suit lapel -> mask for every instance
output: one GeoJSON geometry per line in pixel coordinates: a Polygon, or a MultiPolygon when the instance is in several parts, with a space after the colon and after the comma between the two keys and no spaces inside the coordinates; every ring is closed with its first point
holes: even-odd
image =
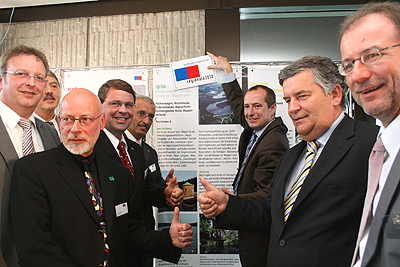
{"type": "Polygon", "coordinates": [[[311,169],[309,174],[306,178],[297,198],[293,206],[291,213],[295,212],[296,209],[307,196],[335,167],[342,159],[353,145],[353,143],[347,139],[354,136],[354,122],[350,118],[346,116],[333,132],[330,137],[317,161],[311,169]]]}
{"type": "Polygon", "coordinates": [[[9,170],[11,174],[12,168],[6,163],[13,159],[18,158],[17,154],[10,138],[2,120],[0,116],[0,136],[2,137],[2,141],[0,143],[0,152],[9,169],[9,170]]]}
{"type": "MultiPolygon", "coordinates": [[[[400,180],[400,153],[398,152],[392,166],[385,184],[383,189],[375,215],[372,222],[363,260],[362,266],[367,266],[367,264],[371,258],[375,251],[379,246],[378,241],[384,222],[384,218],[386,217],[389,206],[394,196],[398,189],[400,180]]],[[[387,218],[390,220],[392,218],[387,218]]]]}
{"type": "Polygon", "coordinates": [[[299,158],[301,154],[304,150],[306,146],[306,142],[303,141],[287,151],[283,156],[282,161],[280,164],[279,172],[277,172],[273,179],[274,183],[275,182],[272,188],[273,192],[271,195],[272,198],[271,211],[272,220],[274,221],[274,226],[279,234],[283,232],[284,226],[284,207],[283,207],[285,191],[285,186],[289,177],[299,158]]]}
{"type": "Polygon", "coordinates": [[[103,200],[103,208],[106,222],[107,232],[110,233],[112,228],[112,224],[114,215],[115,191],[115,178],[112,173],[112,169],[109,163],[105,157],[104,158],[98,154],[96,154],[96,164],[98,171],[99,179],[101,186],[101,193],[103,200]]]}
{"type": "Polygon", "coordinates": [[[43,144],[44,150],[47,150],[53,148],[59,144],[57,143],[55,143],[53,138],[50,133],[49,130],[53,131],[54,129],[54,134],[56,134],[58,136],[55,129],[50,126],[51,125],[46,125],[46,123],[36,118],[35,117],[36,128],[39,134],[43,144]]]}
{"type": "Polygon", "coordinates": [[[144,154],[145,159],[146,161],[146,165],[148,165],[150,161],[150,151],[148,147],[149,146],[146,142],[142,141],[142,146],[144,154]]]}
{"type": "Polygon", "coordinates": [[[85,179],[83,171],[69,152],[61,145],[57,147],[56,161],[59,165],[58,172],[68,184],[72,190],[92,217],[97,224],[99,223],[99,219],[95,211],[85,183],[85,179]]]}

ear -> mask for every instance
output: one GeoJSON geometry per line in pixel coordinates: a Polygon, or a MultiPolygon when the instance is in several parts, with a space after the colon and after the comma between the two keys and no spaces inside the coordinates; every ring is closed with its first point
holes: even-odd
{"type": "Polygon", "coordinates": [[[101,116],[101,121],[100,130],[103,130],[105,127],[106,121],[105,117],[105,113],[104,112],[101,116]]]}
{"type": "Polygon", "coordinates": [[[334,89],[332,90],[331,94],[332,98],[332,102],[335,107],[340,105],[343,96],[342,95],[342,89],[340,85],[338,84],[336,84],[334,89]]]}
{"type": "Polygon", "coordinates": [[[276,114],[277,106],[275,102],[271,107],[270,109],[271,111],[271,118],[272,120],[275,116],[275,112],[276,114]]]}

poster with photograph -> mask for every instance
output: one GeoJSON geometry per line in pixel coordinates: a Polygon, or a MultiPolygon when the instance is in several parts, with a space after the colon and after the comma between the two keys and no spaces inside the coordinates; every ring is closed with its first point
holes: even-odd
{"type": "MultiPolygon", "coordinates": [[[[180,221],[191,224],[194,234],[193,245],[183,250],[183,254],[177,266],[240,266],[238,251],[238,240],[237,231],[229,231],[216,228],[214,221],[203,216],[197,202],[197,197],[204,189],[200,182],[200,177],[204,177],[220,189],[223,185],[232,191],[232,183],[236,174],[238,165],[238,154],[237,150],[239,137],[242,129],[233,115],[222,88],[222,71],[217,71],[217,83],[212,83],[176,90],[171,70],[167,68],[153,69],[153,99],[156,105],[156,116],[153,126],[156,149],[158,153],[160,165],[164,178],[170,169],[174,168],[179,186],[184,191],[184,198],[183,203],[180,207],[180,221]]],[[[164,227],[172,220],[172,211],[164,209],[158,209],[158,227],[164,227]]],[[[160,260],[156,260],[157,266],[174,266],[174,264],[160,260]]],[[[236,70],[239,81],[241,78],[241,70],[236,70]]]]}

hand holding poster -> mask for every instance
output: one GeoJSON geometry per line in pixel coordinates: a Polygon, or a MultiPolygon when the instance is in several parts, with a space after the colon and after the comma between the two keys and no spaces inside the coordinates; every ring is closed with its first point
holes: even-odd
{"type": "Polygon", "coordinates": [[[217,80],[214,68],[210,70],[206,67],[214,64],[213,60],[208,56],[202,56],[200,57],[194,58],[171,63],[170,66],[172,71],[172,75],[174,79],[175,87],[177,89],[182,89],[216,82],[217,80]]]}

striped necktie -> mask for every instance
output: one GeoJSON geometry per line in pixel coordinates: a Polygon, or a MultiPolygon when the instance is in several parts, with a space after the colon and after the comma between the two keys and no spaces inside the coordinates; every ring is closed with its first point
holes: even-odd
{"type": "Polygon", "coordinates": [[[18,124],[23,130],[22,143],[23,155],[25,156],[34,153],[35,151],[33,143],[32,134],[32,123],[29,119],[21,118],[18,124]]]}
{"type": "Polygon", "coordinates": [[[257,139],[257,136],[255,132],[254,131],[246,149],[245,156],[242,163],[234,185],[234,194],[237,195],[238,187],[241,177],[243,174],[245,164],[246,165],[248,158],[253,146],[255,143],[257,139]]]}
{"type": "Polygon", "coordinates": [[[121,140],[118,145],[119,155],[123,163],[123,165],[129,169],[132,175],[133,179],[134,181],[135,179],[134,174],[134,170],[132,165],[127,155],[124,144],[121,140]]]}
{"type": "Polygon", "coordinates": [[[314,140],[315,141],[307,142],[307,150],[306,154],[305,163],[300,173],[300,174],[292,186],[284,202],[284,218],[285,222],[286,222],[293,207],[293,205],[300,191],[305,179],[309,173],[315,156],[317,152],[317,150],[320,144],[319,142],[314,140]]]}

